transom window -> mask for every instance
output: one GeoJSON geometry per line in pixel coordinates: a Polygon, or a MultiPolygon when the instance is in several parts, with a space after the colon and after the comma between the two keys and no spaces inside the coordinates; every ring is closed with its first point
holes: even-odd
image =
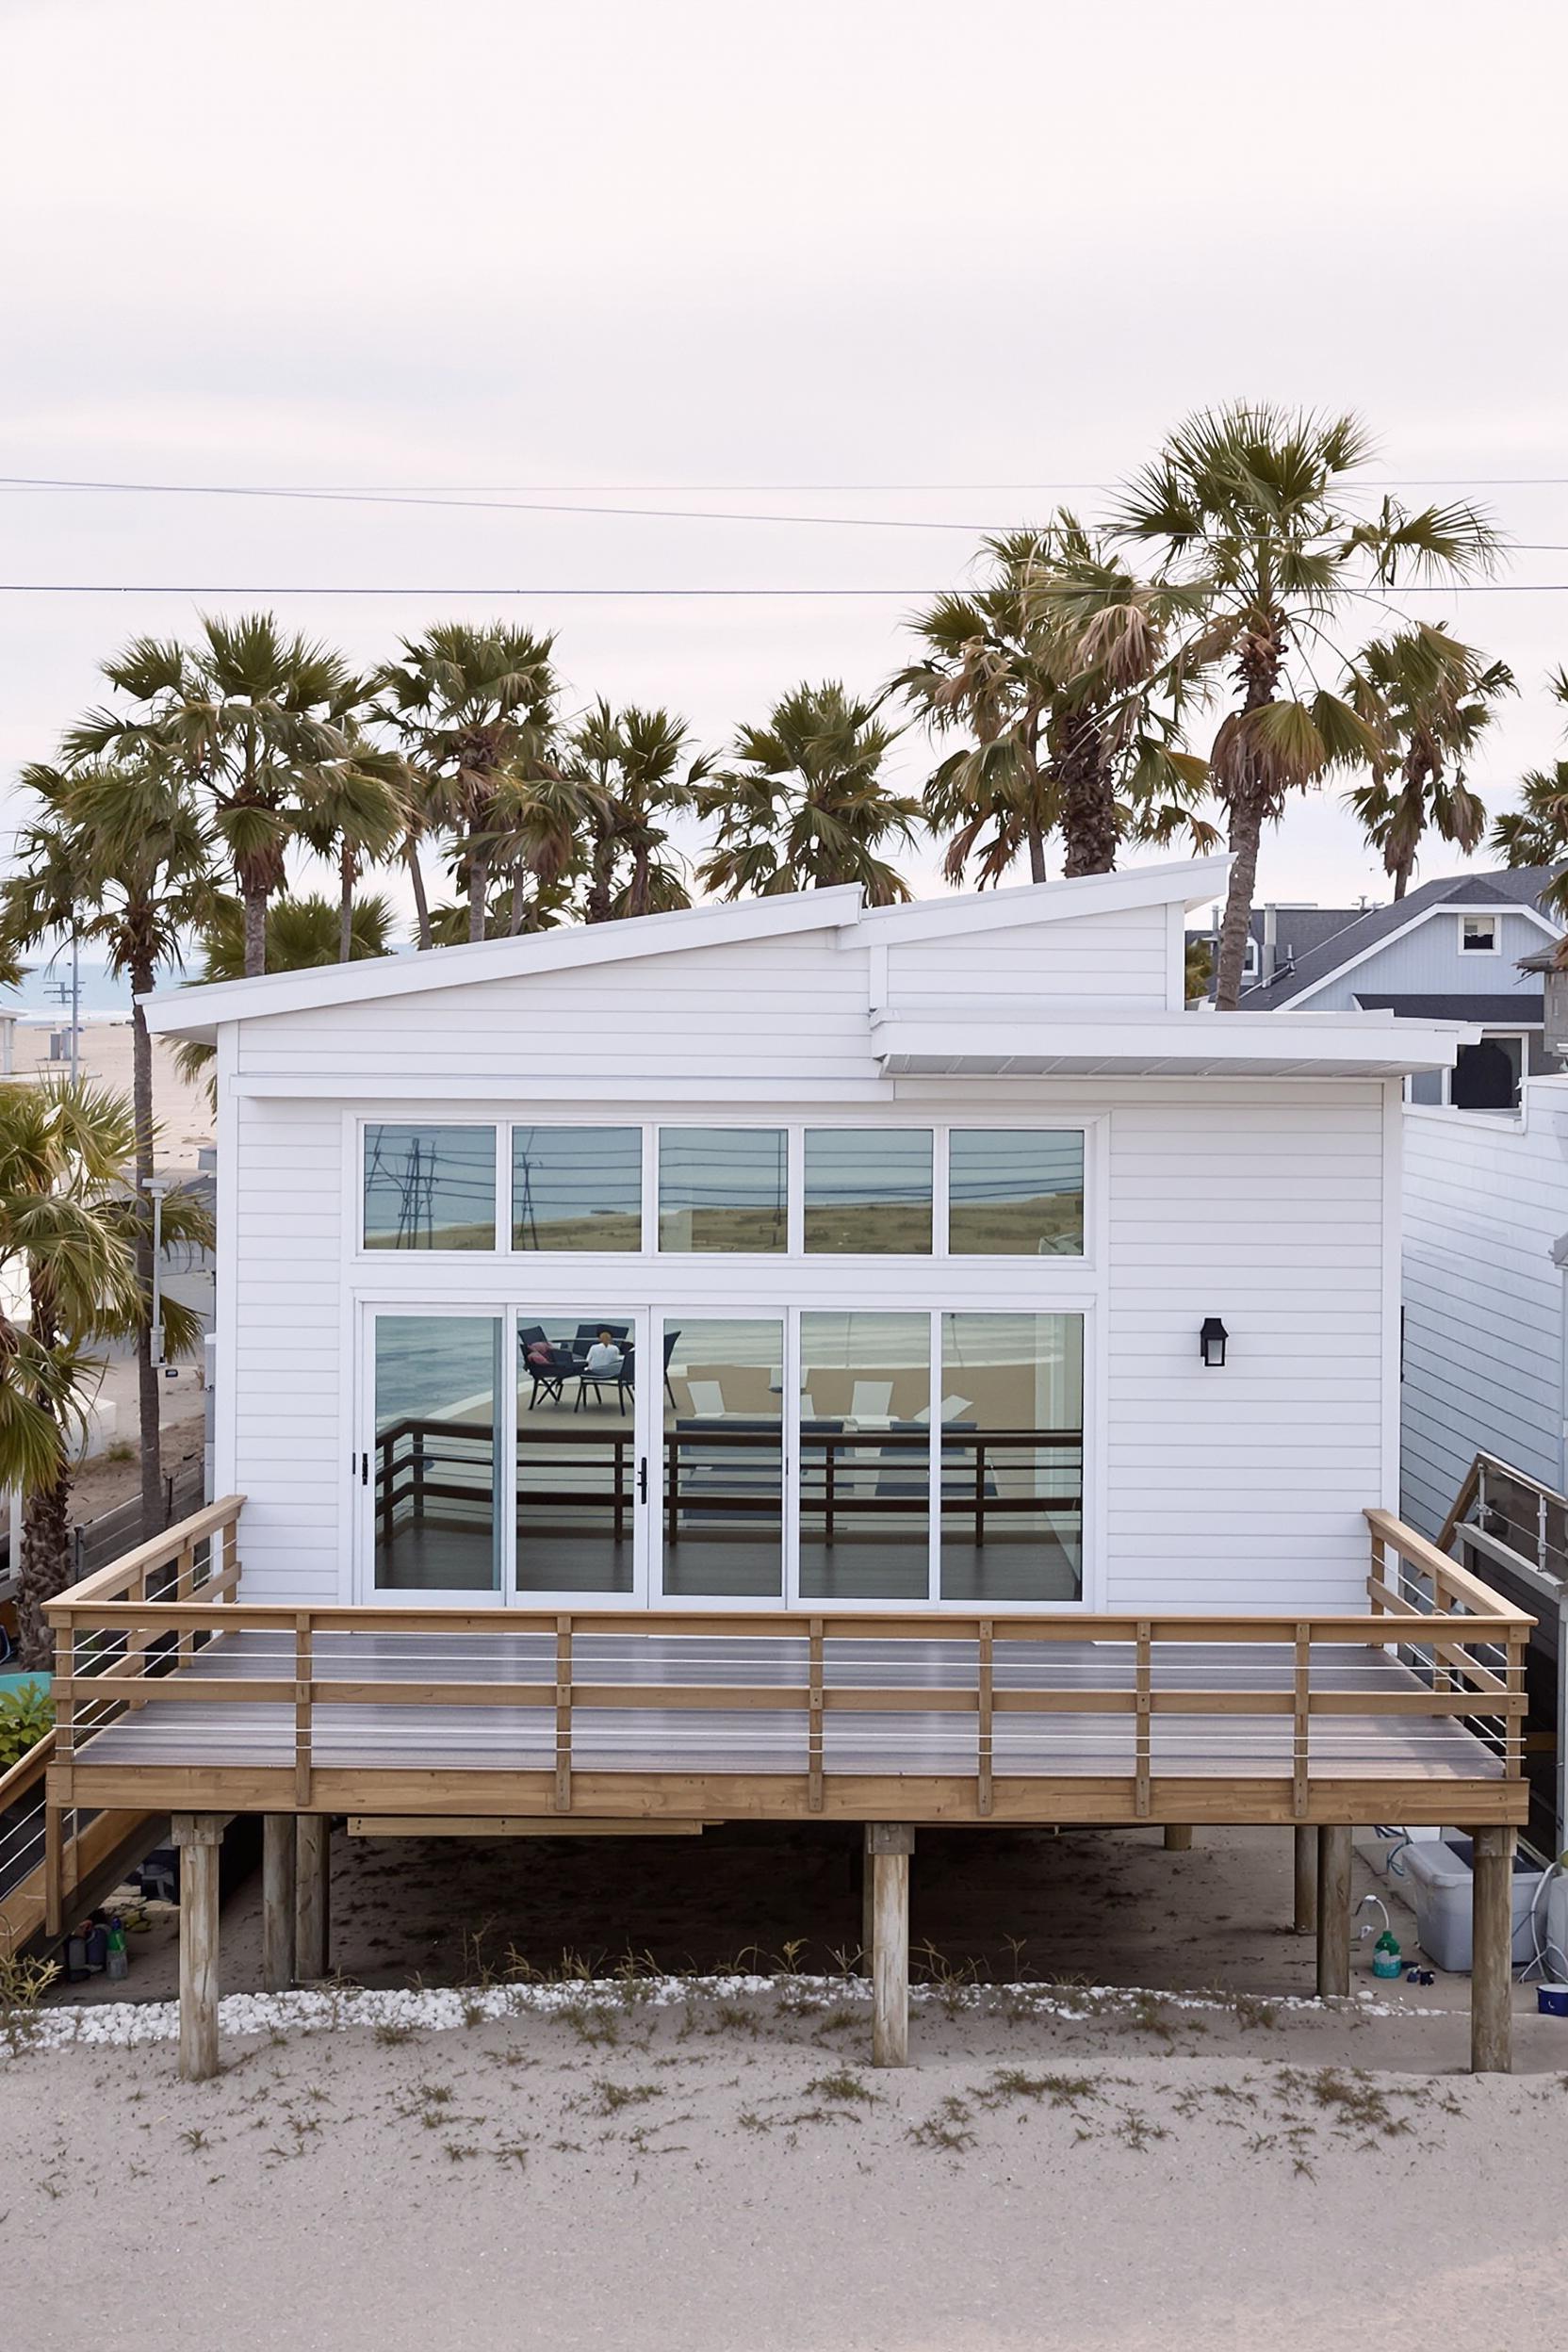
{"type": "Polygon", "coordinates": [[[1085,1132],[1079,1127],[722,1126],[367,1122],[363,1137],[364,1246],[368,1250],[685,1255],[973,1257],[1085,1257],[1085,1132]]]}

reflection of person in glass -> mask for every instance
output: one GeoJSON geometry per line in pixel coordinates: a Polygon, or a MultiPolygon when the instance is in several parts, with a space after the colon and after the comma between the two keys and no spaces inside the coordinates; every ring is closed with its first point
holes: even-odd
{"type": "Polygon", "coordinates": [[[584,1371],[589,1378],[599,1376],[609,1378],[619,1374],[623,1362],[622,1351],[615,1342],[613,1333],[607,1328],[600,1328],[596,1341],[590,1347],[584,1364],[584,1371]]]}

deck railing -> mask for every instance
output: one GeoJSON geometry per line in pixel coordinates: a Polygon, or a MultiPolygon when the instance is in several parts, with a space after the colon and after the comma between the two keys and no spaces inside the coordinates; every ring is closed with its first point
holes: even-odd
{"type": "MultiPolygon", "coordinates": [[[[755,1610],[254,1605],[237,1597],[239,1497],[229,1497],[49,1605],[57,1638],[53,1803],[73,1803],[80,1772],[92,1794],[92,1733],[153,1701],[233,1709],[227,1739],[243,1749],[248,1708],[291,1709],[292,1738],[282,1761],[236,1763],[244,1809],[346,1810],[385,1800],[401,1773],[405,1810],[416,1792],[430,1811],[472,1809],[485,1769],[506,1774],[509,1801],[560,1813],[700,1808],[747,1784],[760,1810],[849,1811],[875,1785],[886,1814],[889,1774],[912,1796],[927,1779],[932,1818],[1027,1817],[1054,1766],[1108,1819],[1228,1818],[1204,1805],[1240,1783],[1273,1785],[1249,1818],[1308,1820],[1321,1780],[1342,1796],[1392,1732],[1418,1779],[1424,1746],[1451,1751],[1454,1727],[1483,1742],[1493,1796],[1475,1819],[1514,1819],[1521,1765],[1522,1657],[1532,1621],[1388,1513],[1372,1511],[1367,1609],[1326,1611],[755,1610]],[[344,1766],[343,1714],[334,1712],[335,1759],[323,1762],[320,1709],[462,1710],[468,1764],[435,1771],[415,1738],[391,1767],[399,1734],[380,1718],[377,1766],[344,1766]],[[931,1772],[876,1757],[910,1743],[910,1719],[963,1718],[958,1767],[951,1736],[933,1729],[931,1772]],[[640,1642],[690,1638],[674,1679],[637,1679],[640,1642]],[[604,1764],[608,1716],[630,1710],[644,1720],[633,1740],[642,1760],[604,1764]],[[703,1779],[704,1716],[727,1713],[723,1788],[703,1779]],[[674,1714],[687,1720],[665,1770],[647,1762],[648,1722],[674,1714]],[[240,1632],[250,1638],[245,1672],[202,1670],[205,1647],[240,1632]],[[833,1719],[856,1716],[854,1768],[833,1756],[833,1719]],[[945,1663],[934,1675],[928,1647],[901,1670],[904,1645],[938,1642],[945,1663]],[[747,1718],[773,1759],[746,1770],[747,1718]],[[536,1710],[532,1736],[519,1743],[516,1710],[536,1710]],[[395,1666],[376,1653],[391,1635],[404,1638],[395,1666]],[[1345,1719],[1366,1719],[1364,1749],[1345,1719]]],[[[158,1786],[158,1749],[149,1747],[145,1787],[158,1786]]]]}

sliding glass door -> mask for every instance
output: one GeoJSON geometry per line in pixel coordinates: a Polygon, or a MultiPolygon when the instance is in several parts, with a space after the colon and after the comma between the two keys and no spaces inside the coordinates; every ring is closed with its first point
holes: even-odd
{"type": "Polygon", "coordinates": [[[371,1318],[371,1428],[360,1456],[361,1486],[369,1503],[372,1577],[376,1597],[403,1594],[498,1595],[501,1585],[501,1459],[498,1427],[505,1320],[499,1315],[385,1313],[371,1318]]]}
{"type": "Polygon", "coordinates": [[[691,1312],[605,1298],[596,1281],[591,1294],[553,1305],[530,1299],[493,1311],[367,1309],[361,1448],[354,1460],[363,1527],[361,1592],[385,1602],[433,1596],[512,1606],[1019,1608],[1083,1597],[1085,1318],[1082,1314],[845,1307],[691,1312]]]}

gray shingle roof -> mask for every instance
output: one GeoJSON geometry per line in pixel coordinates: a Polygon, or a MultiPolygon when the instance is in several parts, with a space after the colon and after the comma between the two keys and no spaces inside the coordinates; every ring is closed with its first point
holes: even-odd
{"type": "MultiPolygon", "coordinates": [[[[1368,954],[1429,908],[1443,906],[1525,905],[1544,913],[1539,901],[1553,874],[1550,868],[1502,869],[1480,874],[1439,878],[1417,888],[1400,901],[1366,910],[1302,954],[1268,986],[1245,990],[1240,1003],[1250,1010],[1277,1009],[1291,1003],[1307,988],[1368,954]]],[[[1284,948],[1284,916],[1281,917],[1281,948],[1284,948]]]]}
{"type": "Polygon", "coordinates": [[[1388,1011],[1404,1018],[1436,1021],[1469,1021],[1486,1024],[1540,1025],[1544,1023],[1544,995],[1522,990],[1512,993],[1466,995],[1462,993],[1357,994],[1354,1002],[1360,1009],[1388,1011]]]}

